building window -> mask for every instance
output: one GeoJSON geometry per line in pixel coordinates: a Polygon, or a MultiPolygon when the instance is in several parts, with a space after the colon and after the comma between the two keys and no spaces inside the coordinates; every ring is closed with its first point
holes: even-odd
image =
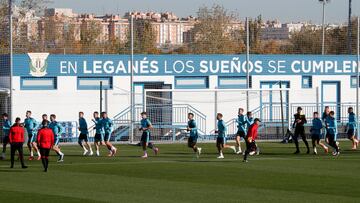
{"type": "MultiPolygon", "coordinates": [[[[356,88],[357,84],[356,86],[357,83],[356,76],[351,76],[350,81],[350,87],[352,88],[356,88]]],[[[359,86],[360,88],[360,83],[359,86]]]]}
{"type": "Polygon", "coordinates": [[[42,78],[34,77],[21,77],[20,84],[20,89],[23,90],[56,90],[57,88],[57,78],[55,77],[40,77],[42,78]]]}
{"type": "Polygon", "coordinates": [[[82,90],[99,90],[101,82],[102,82],[102,89],[113,89],[113,78],[111,77],[78,77],[77,80],[77,89],[82,90]]]}
{"type": "Polygon", "coordinates": [[[175,77],[175,88],[178,89],[205,89],[209,88],[209,81],[208,77],[195,77],[197,76],[192,77],[188,77],[178,76],[180,77],[175,77]]]}
{"type": "MultiPolygon", "coordinates": [[[[246,76],[219,76],[218,79],[218,88],[223,89],[246,89],[247,87],[247,80],[246,76]]],[[[249,88],[252,88],[252,78],[250,75],[249,80],[249,88]]]]}
{"type": "Polygon", "coordinates": [[[302,88],[312,88],[312,76],[302,76],[302,88]]]}

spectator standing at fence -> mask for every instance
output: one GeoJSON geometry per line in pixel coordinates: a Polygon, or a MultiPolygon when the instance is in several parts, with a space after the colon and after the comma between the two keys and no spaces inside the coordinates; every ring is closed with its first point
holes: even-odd
{"type": "Polygon", "coordinates": [[[321,141],[321,129],[323,128],[323,124],[320,118],[319,119],[319,114],[318,112],[314,112],[313,115],[312,126],[310,131],[312,140],[313,151],[316,156],[317,152],[316,144],[321,146],[324,149],[325,153],[328,153],[328,147],[324,144],[321,141]]]}
{"type": "Polygon", "coordinates": [[[36,136],[37,132],[36,132],[39,126],[38,122],[33,118],[31,117],[32,113],[31,111],[27,111],[26,114],[26,118],[24,121],[24,126],[27,131],[28,136],[28,140],[27,145],[29,149],[30,153],[29,161],[34,159],[34,150],[36,151],[38,156],[38,160],[42,159],[41,158],[40,152],[37,146],[36,141],[36,136]]]}
{"type": "Polygon", "coordinates": [[[88,140],[88,134],[89,134],[88,130],[88,126],[86,121],[84,117],[84,113],[83,112],[79,112],[79,128],[80,134],[78,140],[79,145],[84,149],[84,154],[83,152],[84,157],[86,155],[92,156],[93,154],[93,153],[90,142],[88,140]],[[84,143],[86,144],[83,144],[84,143]]]}
{"type": "Polygon", "coordinates": [[[234,152],[235,153],[237,152],[235,146],[227,145],[226,142],[226,132],[227,130],[225,122],[223,120],[223,114],[219,113],[217,115],[218,124],[217,122],[217,129],[215,132],[217,135],[216,145],[219,153],[218,159],[223,159],[224,157],[223,153],[223,149],[228,148],[232,149],[234,152]]]}
{"type": "Polygon", "coordinates": [[[196,121],[194,119],[194,114],[192,113],[188,113],[188,119],[187,130],[189,133],[190,134],[188,140],[188,147],[193,149],[194,152],[194,154],[195,152],[198,159],[201,154],[202,148],[198,147],[197,145],[198,133],[196,121]]]}
{"type": "Polygon", "coordinates": [[[141,114],[141,118],[142,118],[140,122],[141,126],[139,130],[142,131],[141,142],[140,142],[144,152],[144,156],[143,154],[142,158],[147,158],[148,156],[147,151],[147,147],[148,147],[154,151],[155,155],[157,155],[159,151],[159,149],[151,142],[150,141],[151,137],[151,133],[150,131],[153,127],[150,120],[149,120],[147,116],[148,116],[146,112],[142,112],[141,114]]]}
{"type": "Polygon", "coordinates": [[[7,113],[3,113],[2,115],[3,123],[2,127],[3,131],[3,140],[2,138],[3,144],[2,154],[1,158],[4,159],[5,159],[6,148],[8,143],[9,143],[9,133],[11,126],[11,121],[9,120],[8,115],[7,113]]]}
{"type": "Polygon", "coordinates": [[[254,155],[256,153],[257,149],[256,140],[258,136],[258,129],[261,121],[257,118],[255,118],[253,123],[248,129],[246,139],[245,137],[246,145],[246,150],[244,156],[244,162],[248,162],[247,158],[249,154],[250,155],[254,155]]]}
{"type": "Polygon", "coordinates": [[[348,122],[345,130],[348,136],[348,140],[349,138],[352,142],[352,149],[355,150],[357,149],[359,142],[356,135],[357,127],[357,118],[354,112],[353,111],[353,107],[349,107],[348,110],[348,122]]]}
{"type": "Polygon", "coordinates": [[[330,111],[329,115],[326,119],[326,132],[327,132],[326,136],[328,140],[329,145],[334,149],[333,155],[336,156],[337,156],[340,154],[338,145],[336,141],[337,141],[337,135],[338,131],[337,126],[337,122],[335,117],[335,113],[334,111],[330,111]]]}
{"type": "Polygon", "coordinates": [[[247,118],[244,114],[244,110],[243,108],[239,108],[238,112],[238,116],[236,120],[237,124],[237,128],[238,128],[236,135],[236,146],[238,149],[236,153],[239,154],[243,153],[242,152],[241,145],[241,139],[245,139],[247,126],[247,118]]]}
{"type": "Polygon", "coordinates": [[[102,131],[104,134],[104,140],[105,144],[107,147],[109,151],[108,157],[109,156],[115,156],[117,149],[111,144],[110,140],[113,129],[113,123],[112,121],[108,116],[106,112],[102,112],[102,117],[101,121],[103,130],[102,131]]]}
{"type": "Polygon", "coordinates": [[[40,150],[42,163],[44,168],[44,172],[47,172],[49,160],[48,161],[50,151],[54,146],[55,142],[54,142],[56,135],[54,134],[54,130],[49,127],[49,121],[45,120],[43,120],[42,123],[42,128],[38,131],[37,138],[37,142],[39,146],[40,150]]]}
{"type": "Polygon", "coordinates": [[[311,153],[310,152],[309,145],[306,139],[304,126],[307,122],[305,115],[302,112],[302,108],[300,107],[297,108],[297,112],[298,113],[294,114],[294,119],[293,128],[295,128],[294,137],[294,141],[296,148],[296,150],[294,154],[298,154],[300,153],[299,144],[298,139],[300,135],[302,139],[307,148],[307,154],[311,153]]]}
{"type": "Polygon", "coordinates": [[[60,145],[60,141],[61,135],[65,132],[64,128],[60,123],[56,121],[56,116],[55,114],[51,114],[50,117],[50,121],[49,128],[53,131],[54,137],[54,142],[53,149],[56,153],[58,156],[58,162],[63,162],[64,160],[64,153],[61,152],[60,145]]]}
{"type": "Polygon", "coordinates": [[[24,163],[23,148],[24,138],[24,134],[25,134],[23,126],[21,126],[21,120],[20,118],[16,118],[14,125],[10,128],[9,135],[9,140],[11,147],[11,168],[15,167],[14,166],[14,162],[15,152],[18,151],[19,158],[23,169],[27,168],[24,163]]]}

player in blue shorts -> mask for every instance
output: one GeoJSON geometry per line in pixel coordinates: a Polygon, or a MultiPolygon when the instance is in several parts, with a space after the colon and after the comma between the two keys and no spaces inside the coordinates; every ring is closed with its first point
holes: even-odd
{"type": "Polygon", "coordinates": [[[91,145],[88,141],[88,134],[89,134],[88,130],[88,126],[86,121],[84,117],[84,113],[83,112],[79,112],[79,128],[80,134],[78,139],[78,143],[84,150],[83,156],[84,154],[84,156],[88,154],[90,156],[94,155],[92,150],[91,145]],[[87,145],[87,149],[86,147],[87,145]]]}
{"type": "Polygon", "coordinates": [[[323,128],[323,124],[320,118],[319,119],[319,114],[318,112],[314,112],[313,115],[312,126],[310,130],[312,141],[313,151],[315,155],[317,154],[317,150],[316,145],[319,145],[324,149],[325,153],[328,153],[328,147],[324,144],[321,141],[321,131],[323,128]]]}
{"type": "Polygon", "coordinates": [[[151,134],[150,131],[153,127],[150,121],[147,117],[147,113],[146,112],[142,112],[141,115],[142,118],[140,123],[141,125],[140,129],[138,130],[142,131],[141,142],[140,142],[144,152],[144,156],[143,154],[142,158],[147,158],[148,156],[147,151],[147,147],[148,147],[154,151],[155,155],[157,155],[159,151],[159,149],[151,142],[150,141],[151,134]]]}
{"type": "Polygon", "coordinates": [[[64,160],[64,153],[62,153],[60,147],[59,148],[60,140],[61,136],[65,131],[62,125],[56,121],[56,116],[55,114],[51,114],[50,117],[50,121],[49,128],[53,131],[54,137],[54,145],[52,148],[56,153],[59,157],[58,158],[58,162],[63,162],[64,160]]]}
{"type": "Polygon", "coordinates": [[[109,156],[115,156],[117,149],[111,144],[110,140],[113,129],[113,123],[112,121],[108,116],[106,112],[102,112],[101,114],[102,118],[101,121],[103,130],[102,131],[104,135],[104,140],[105,144],[107,147],[109,151],[108,157],[109,156]]]}
{"type": "Polygon", "coordinates": [[[94,122],[95,126],[94,128],[95,130],[94,144],[96,149],[96,155],[99,156],[100,156],[100,154],[99,149],[100,145],[105,145],[104,141],[103,132],[103,128],[101,119],[98,112],[94,112],[92,121],[94,122]]]}
{"type": "Polygon", "coordinates": [[[5,114],[2,114],[3,123],[2,127],[3,131],[3,145],[2,154],[1,158],[4,159],[5,159],[5,155],[6,149],[7,144],[9,144],[9,134],[11,126],[11,122],[8,118],[8,114],[7,113],[3,113],[5,114]]]}
{"type": "Polygon", "coordinates": [[[194,114],[192,113],[188,113],[188,119],[187,130],[189,133],[190,134],[188,140],[188,147],[193,149],[194,152],[194,154],[195,152],[198,159],[201,154],[202,148],[198,147],[197,148],[197,144],[198,134],[197,127],[196,123],[194,119],[194,114]]]}
{"type": "Polygon", "coordinates": [[[241,139],[244,139],[247,131],[246,128],[246,116],[244,114],[244,110],[243,108],[239,108],[238,112],[238,116],[236,120],[237,124],[237,128],[238,128],[236,135],[236,146],[238,147],[237,154],[241,154],[242,152],[240,140],[241,142],[241,139]]]}
{"type": "Polygon", "coordinates": [[[223,115],[220,113],[218,113],[217,116],[218,123],[217,124],[217,130],[214,132],[217,133],[217,139],[216,144],[219,154],[220,155],[216,158],[222,159],[224,158],[223,151],[224,148],[228,148],[232,149],[236,154],[236,150],[235,146],[231,146],[226,144],[226,126],[224,121],[223,120],[223,115]]]}
{"type": "Polygon", "coordinates": [[[26,114],[26,118],[24,121],[24,126],[27,132],[28,136],[28,140],[27,145],[29,149],[30,153],[29,161],[34,159],[34,155],[33,153],[34,149],[36,151],[38,156],[38,160],[41,160],[41,155],[36,143],[37,139],[36,138],[37,130],[39,126],[38,122],[33,118],[31,117],[32,113],[31,111],[27,111],[26,114]]]}
{"type": "Polygon", "coordinates": [[[357,127],[357,123],[356,118],[357,120],[355,113],[353,111],[353,107],[349,107],[348,110],[348,122],[345,131],[347,133],[348,137],[348,139],[352,141],[352,149],[355,150],[357,149],[359,142],[356,135],[357,127]]]}

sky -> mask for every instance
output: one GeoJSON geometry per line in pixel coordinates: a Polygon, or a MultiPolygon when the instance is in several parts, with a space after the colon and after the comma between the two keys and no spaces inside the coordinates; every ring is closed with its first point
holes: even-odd
{"type": "MultiPolygon", "coordinates": [[[[47,6],[50,8],[72,8],[77,13],[93,13],[101,15],[107,13],[124,15],[123,14],[128,11],[150,11],[163,12],[168,11],[173,12],[179,17],[185,17],[191,15],[196,16],[196,13],[199,7],[204,6],[211,6],[215,4],[220,4],[230,11],[236,12],[240,18],[251,17],[255,17],[261,14],[264,19],[278,19],[282,22],[289,22],[310,21],[314,23],[321,23],[322,5],[318,0],[52,0],[52,3],[47,6]]],[[[341,23],[347,21],[348,11],[348,0],[332,0],[326,7],[326,11],[327,21],[333,23],[341,23]]],[[[353,0],[353,15],[360,16],[360,0],[353,0]]]]}

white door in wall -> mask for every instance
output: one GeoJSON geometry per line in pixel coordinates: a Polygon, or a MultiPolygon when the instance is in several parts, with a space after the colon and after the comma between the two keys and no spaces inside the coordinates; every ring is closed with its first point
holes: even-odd
{"type": "Polygon", "coordinates": [[[341,113],[341,108],[340,87],[340,82],[338,81],[323,81],[322,84],[321,91],[321,100],[322,108],[326,107],[324,106],[329,106],[332,111],[335,111],[336,117],[339,119],[344,116],[347,116],[345,115],[340,115],[341,113]]]}

